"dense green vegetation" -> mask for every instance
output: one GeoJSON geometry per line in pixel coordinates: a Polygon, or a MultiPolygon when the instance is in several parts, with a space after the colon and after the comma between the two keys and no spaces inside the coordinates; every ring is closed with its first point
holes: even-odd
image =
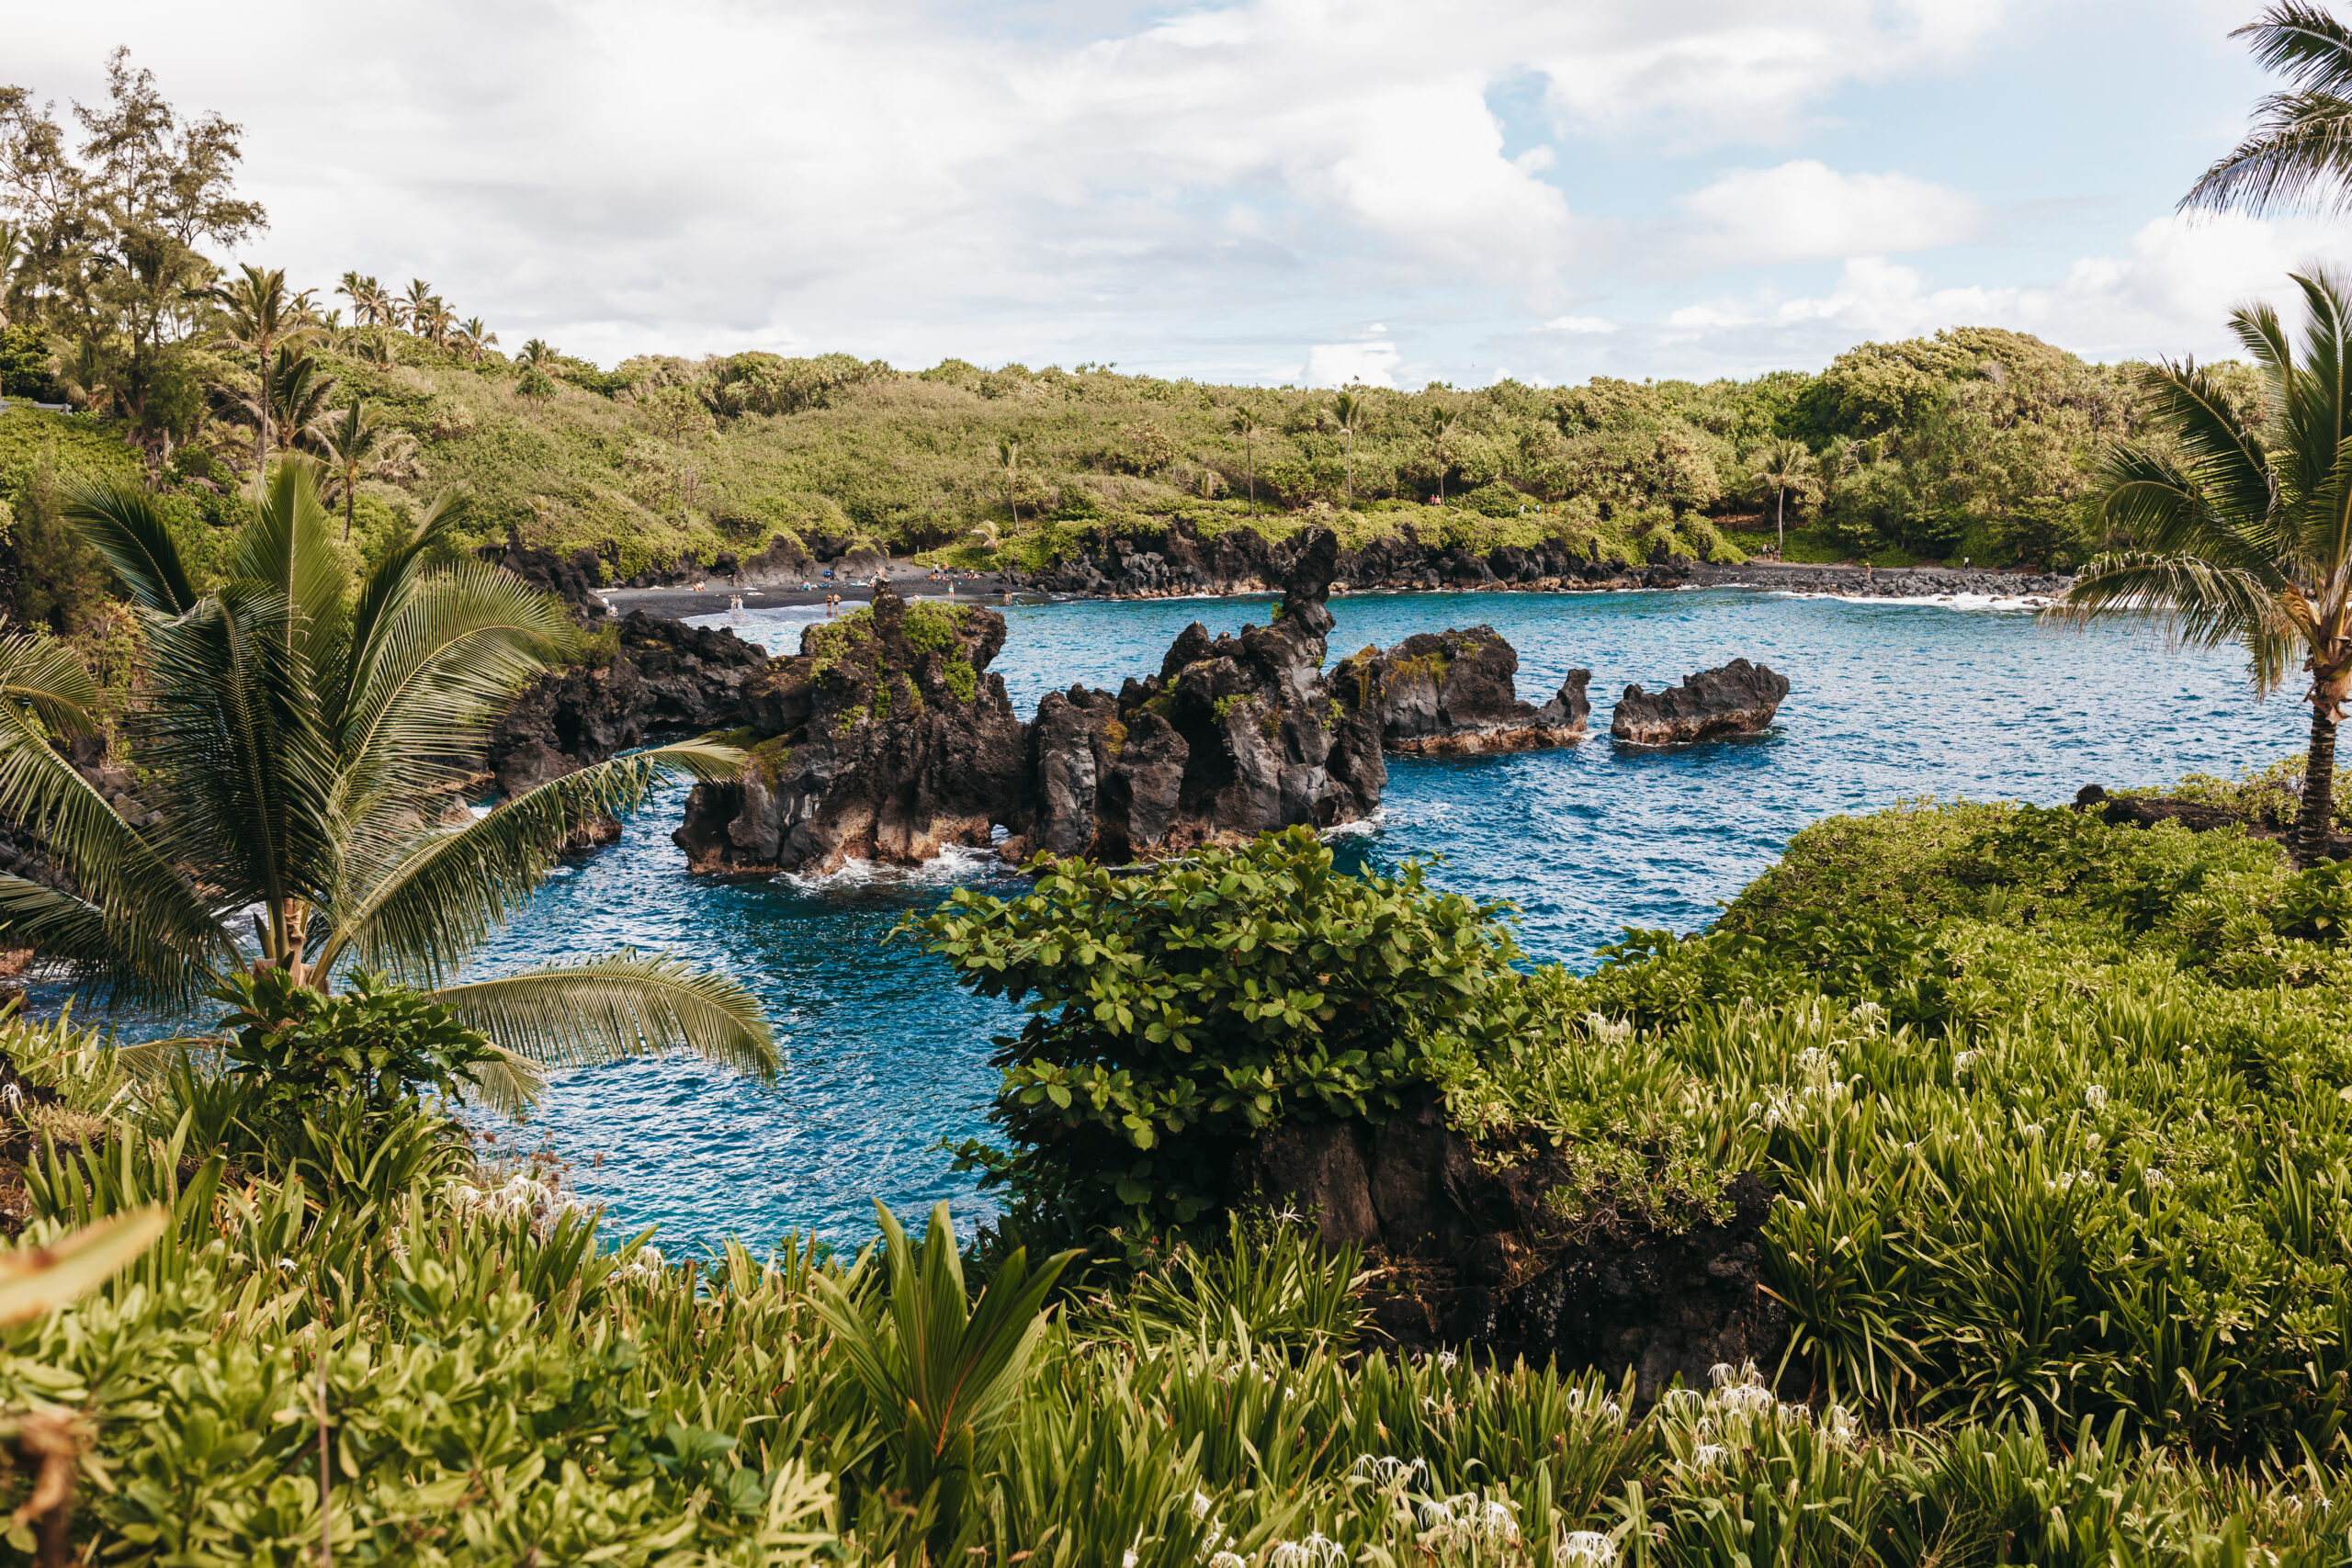
{"type": "Polygon", "coordinates": [[[1564,1227],[1598,1204],[1690,1224],[1734,1174],[1759,1172],[1777,1192],[1767,1279],[1797,1323],[1793,1361],[1825,1395],[1902,1418],[2037,1414],[2054,1427],[2089,1417],[2166,1441],[2237,1453],[2331,1449],[2343,1421],[2338,1372],[2352,1374],[2352,1321],[2344,1316],[2352,1237],[2352,955],[2341,944],[2352,876],[2341,863],[2294,873],[2276,844],[2239,832],[2114,827],[2075,811],[1960,803],[1818,823],[1706,933],[1631,932],[1596,975],[1513,966],[1508,935],[1459,901],[1417,886],[1331,876],[1329,850],[1300,835],[1127,879],[1064,867],[1011,903],[964,891],[926,923],[931,940],[976,986],[1030,998],[1038,1019],[1007,1049],[995,1118],[1011,1148],[981,1161],[1010,1187],[1017,1229],[1033,1239],[1075,1221],[1097,1251],[1179,1234],[1194,1170],[1217,1168],[1238,1137],[1285,1120],[1384,1115],[1400,1084],[1442,1087],[1454,1122],[1508,1157],[1528,1133],[1584,1151],[1589,1183],[1558,1195],[1564,1227]],[[1376,994],[1413,1019],[1391,1028],[1367,1013],[1376,994]]]}
{"type": "MultiPolygon", "coordinates": [[[[319,1552],[394,1562],[966,1561],[1298,1567],[1316,1562],[1834,1563],[2346,1562],[2352,1541],[2336,1513],[2352,1137],[2342,871],[2290,873],[2276,845],[2233,832],[2113,828],[2071,811],[1958,804],[1818,824],[1706,934],[1635,933],[1597,976],[1516,968],[1487,918],[1421,886],[1336,877],[1312,841],[1278,839],[1195,860],[1176,912],[1071,870],[1010,911],[963,899],[941,914],[977,972],[1000,956],[1064,991],[1040,1022],[1072,1063],[1162,1033],[1141,1149],[1214,1123],[1203,1097],[1264,1077],[1239,1120],[1380,1113],[1379,1083],[1437,1082],[1464,1126],[1572,1137],[1595,1150],[1593,1200],[1758,1170],[1777,1189],[1767,1267],[1798,1332],[1791,1360],[1634,1412],[1608,1377],[1359,1354],[1358,1259],[1281,1222],[1202,1223],[1142,1274],[1098,1250],[1078,1294],[998,1235],[985,1281],[967,1281],[945,1221],[853,1260],[796,1243],[677,1265],[638,1240],[602,1247],[548,1169],[481,1169],[428,1093],[450,1024],[368,1004],[378,1042],[411,1066],[363,1111],[288,1118],[270,1086],[294,1034],[348,1031],[366,1010],[247,1025],[246,1073],[130,1081],[99,1040],[62,1025],[0,1028],[24,1077],[63,1097],[15,1102],[34,1147],[22,1177],[36,1237],[159,1201],[173,1218],[149,1256],[82,1302],[0,1334],[0,1425],[69,1408],[85,1475],[67,1533],[110,1562],[291,1563],[319,1552]],[[1353,1010],[1385,964],[1398,998],[1453,998],[1393,1061],[1363,1048],[1353,1010]],[[1265,957],[1208,954],[1246,928],[1265,957]]],[[[1047,1073],[1013,1073],[1007,1131],[1042,1145],[1047,1073]]],[[[1080,1121],[1142,1132],[1075,1071],[1080,1121]]],[[[1669,1223],[1707,1224],[1704,1201],[1657,1207],[1669,1223]]]]}

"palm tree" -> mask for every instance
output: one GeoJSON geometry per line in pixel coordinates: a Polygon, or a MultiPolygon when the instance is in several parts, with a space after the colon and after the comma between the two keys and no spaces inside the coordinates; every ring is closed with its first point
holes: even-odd
{"type": "Polygon", "coordinates": [[[1244,446],[1250,514],[1255,514],[1254,479],[1254,451],[1260,438],[1260,423],[1255,411],[1245,403],[1237,408],[1230,418],[1230,428],[1244,446]]]}
{"type": "Polygon", "coordinates": [[[419,335],[424,336],[437,347],[446,347],[449,333],[456,323],[454,314],[440,297],[433,296],[416,314],[416,326],[419,335]]]}
{"type": "Polygon", "coordinates": [[[266,461],[271,428],[271,356],[279,347],[298,341],[311,329],[310,291],[289,292],[283,269],[264,269],[242,264],[239,276],[207,290],[207,295],[223,307],[228,318],[226,342],[252,356],[259,396],[254,457],[256,477],[266,461]]]}
{"type": "Polygon", "coordinates": [[[407,327],[413,333],[423,335],[422,321],[424,314],[437,300],[429,284],[424,280],[413,278],[405,296],[394,302],[393,309],[395,322],[407,327]]]}
{"type": "Polygon", "coordinates": [[[326,410],[340,381],[326,373],[313,355],[282,344],[274,360],[268,392],[275,442],[279,452],[292,452],[298,440],[311,433],[311,428],[326,410]]]}
{"type": "Polygon", "coordinates": [[[1002,478],[1009,508],[1014,526],[1018,525],[1017,497],[1017,480],[1019,458],[1019,442],[1012,437],[1000,438],[997,445],[998,467],[1002,478]]]}
{"type": "Polygon", "coordinates": [[[1436,463],[1439,502],[1443,503],[1445,475],[1450,468],[1453,452],[1452,442],[1459,425],[1459,412],[1439,402],[1430,406],[1426,420],[1432,456],[1436,463]]]}
{"type": "Polygon", "coordinates": [[[1366,411],[1366,404],[1351,390],[1343,390],[1337,395],[1329,412],[1345,441],[1346,463],[1346,486],[1348,503],[1352,507],[1352,446],[1358,427],[1366,411]]]}
{"type": "Polygon", "coordinates": [[[2335,735],[2352,688],[2352,301],[2340,279],[2318,270],[2296,277],[2308,310],[2301,363],[2274,308],[2257,304],[2233,311],[2231,329],[2265,379],[2275,442],[2245,423],[2210,373],[2190,364],[2157,363],[2141,373],[2150,418],[2177,442],[2177,454],[2146,444],[2119,445],[2108,457],[2104,513],[2136,547],[2095,557],[2052,616],[2075,623],[2118,615],[2154,620],[2183,643],[2204,648],[2242,641],[2258,694],[2278,688],[2301,653],[2312,714],[2300,816],[2290,846],[2299,865],[2315,864],[2329,845],[2335,735]]]}
{"type": "Polygon", "coordinates": [[[2352,30],[2317,5],[2291,3],[2271,5],[2257,19],[2231,35],[2250,38],[2258,63],[2289,78],[2290,90],[2271,95],[2259,103],[2255,127],[2245,139],[2205,172],[2180,203],[2181,207],[2262,215],[2312,204],[2339,211],[2352,206],[2352,30]]]}
{"type": "Polygon", "coordinates": [[[345,273],[336,292],[351,300],[356,326],[371,326],[382,321],[389,310],[389,298],[376,278],[360,275],[354,270],[345,273]]]}
{"type": "Polygon", "coordinates": [[[27,248],[21,225],[0,220],[0,329],[12,324],[8,302],[18,282],[20,270],[26,258],[27,248]]]}
{"type": "MultiPolygon", "coordinates": [[[[744,760],[735,749],[695,740],[616,759],[546,784],[459,827],[442,826],[441,810],[480,764],[489,722],[576,635],[560,602],[472,559],[428,569],[449,513],[436,504],[355,589],[336,558],[312,460],[297,456],[266,475],[218,588],[197,593],[159,502],[134,480],[85,480],[68,491],[66,515],[110,565],[141,625],[150,663],[133,717],[141,759],[165,782],[154,827],[133,827],[80,776],[50,739],[50,729],[85,728],[96,693],[71,651],[44,638],[0,638],[0,816],[33,837],[78,893],[0,874],[0,935],[65,963],[85,983],[182,1007],[236,969],[269,964],[321,992],[349,968],[379,969],[422,987],[505,1053],[476,1080],[495,1101],[521,1103],[545,1064],[604,1059],[676,1043],[762,1074],[775,1069],[774,1042],[754,1001],[736,985],[673,960],[625,952],[488,979],[453,979],[476,944],[537,886],[585,820],[639,803],[666,774],[729,777],[744,760]]],[[[148,1066],[168,1061],[183,1040],[143,1052],[148,1066]]]]}
{"type": "Polygon", "coordinates": [[[557,356],[557,351],[543,339],[535,337],[527,341],[516,357],[517,366],[527,368],[540,368],[549,360],[557,356]]]}
{"type": "Polygon", "coordinates": [[[985,520],[973,528],[968,536],[989,553],[995,553],[1001,548],[1001,535],[1000,527],[993,520],[985,520]]]}
{"type": "Polygon", "coordinates": [[[405,462],[414,451],[412,439],[379,416],[356,392],[347,405],[312,425],[311,434],[324,455],[327,469],[338,484],[345,511],[343,538],[349,540],[356,509],[356,487],[358,480],[405,462]]]}
{"type": "Polygon", "coordinates": [[[461,346],[467,351],[470,362],[477,365],[481,363],[485,349],[497,344],[497,335],[489,330],[482,319],[477,317],[467,320],[458,329],[461,346]]]}
{"type": "Polygon", "coordinates": [[[1785,553],[1785,503],[1790,493],[1796,493],[1802,500],[1817,492],[1821,483],[1818,465],[1810,448],[1801,442],[1782,436],[1767,444],[1758,455],[1752,477],[1758,489],[1770,491],[1775,505],[1776,550],[1785,553]]]}

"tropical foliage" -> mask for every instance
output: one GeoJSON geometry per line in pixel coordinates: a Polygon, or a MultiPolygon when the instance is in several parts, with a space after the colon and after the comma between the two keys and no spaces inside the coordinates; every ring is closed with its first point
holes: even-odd
{"type": "Polygon", "coordinates": [[[2301,356],[2275,309],[2261,304],[2234,311],[2231,327],[2262,376],[2269,436],[2241,414],[2215,378],[2191,365],[2158,364],[2143,372],[2149,405],[2171,440],[2169,448],[2122,443],[2109,457],[2106,513],[2131,546],[2094,558],[2054,615],[2077,621],[2117,615],[2154,618],[2180,641],[2200,646],[2243,643],[2257,694],[2276,690],[2297,667],[2309,675],[2312,729],[2296,852],[2302,864],[2316,863],[2328,851],[2335,736],[2352,692],[2352,299],[2332,275],[2297,276],[2308,312],[2301,356]]]}
{"type": "Polygon", "coordinates": [[[491,979],[457,974],[480,938],[536,887],[586,819],[634,804],[668,773],[731,773],[741,756],[726,747],[684,742],[586,769],[474,818],[458,805],[494,715],[575,636],[560,604],[494,569],[466,561],[428,565],[446,514],[433,511],[356,583],[340,557],[311,463],[298,457],[277,467],[228,555],[222,581],[199,592],[153,498],[134,482],[87,483],[72,490],[66,508],[137,609],[147,672],[125,721],[142,765],[159,777],[161,804],[138,825],[126,821],[51,743],[52,735],[89,729],[99,695],[81,662],[54,640],[17,635],[0,644],[0,816],[33,837],[72,889],[0,875],[0,934],[53,955],[100,989],[184,1004],[249,964],[282,970],[290,984],[322,989],[357,964],[430,987],[431,998],[502,1046],[494,1079],[475,1065],[469,1076],[510,1101],[528,1093],[533,1064],[594,1059],[677,1042],[758,1072],[775,1065],[767,1027],[741,987],[665,958],[623,953],[491,979]]]}

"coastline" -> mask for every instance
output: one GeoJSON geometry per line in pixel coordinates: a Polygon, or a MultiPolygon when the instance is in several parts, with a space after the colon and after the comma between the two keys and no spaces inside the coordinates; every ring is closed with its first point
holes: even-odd
{"type": "MultiPolygon", "coordinates": [[[[1485,592],[1578,594],[1726,587],[1862,601],[1984,601],[2031,605],[2064,595],[2072,576],[2018,570],[1917,566],[1871,570],[1856,566],[1751,560],[1735,565],[1688,561],[1633,570],[1597,580],[1544,577],[1534,581],[1426,581],[1396,578],[1363,583],[1334,583],[1335,594],[1485,592]]],[[[1043,584],[1021,570],[956,575],[956,587],[930,581],[931,569],[894,558],[882,573],[899,595],[999,604],[1010,599],[1056,603],[1234,598],[1276,594],[1280,585],[1250,575],[1203,585],[1165,588],[1103,585],[1078,591],[1043,584]]],[[[607,588],[594,591],[617,618],[639,609],[660,618],[684,621],[726,614],[739,592],[746,608],[820,607],[829,593],[839,593],[845,608],[872,602],[872,581],[843,579],[831,585],[763,584],[754,586],[607,588]]]]}

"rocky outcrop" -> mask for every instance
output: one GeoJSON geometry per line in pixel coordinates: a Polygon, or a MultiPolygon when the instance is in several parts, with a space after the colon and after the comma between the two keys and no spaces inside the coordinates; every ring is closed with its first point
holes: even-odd
{"type": "Polygon", "coordinates": [[[1765,667],[1738,658],[1727,665],[1685,677],[1681,685],[1647,694],[1639,684],[1629,685],[1613,711],[1611,734],[1620,741],[1644,745],[1673,744],[1759,732],[1770,726],[1790,688],[1788,680],[1765,667]]]}
{"type": "MultiPolygon", "coordinates": [[[[1115,536],[1035,573],[1008,573],[1014,586],[1048,593],[1114,597],[1157,597],[1272,591],[1289,580],[1312,529],[1276,542],[1244,525],[1202,540],[1181,517],[1155,538],[1136,539],[1115,536]]],[[[1331,579],[1354,590],[1521,587],[1576,588],[1667,586],[1681,581],[1690,562],[1651,566],[1582,558],[1564,546],[1501,547],[1482,556],[1463,547],[1425,543],[1410,524],[1401,533],[1374,539],[1360,550],[1336,550],[1331,579]]]]}
{"type": "Polygon", "coordinates": [[[745,722],[742,688],[768,666],[761,651],[723,628],[700,628],[647,615],[640,610],[619,622],[617,652],[598,666],[575,666],[552,672],[528,686],[493,729],[488,749],[488,762],[501,792],[513,796],[644,742],[650,735],[734,729],[745,722]]]}
{"type": "MultiPolygon", "coordinates": [[[[2161,823],[2176,823],[2194,833],[2240,826],[2249,836],[2290,841],[2299,830],[2299,812],[2291,795],[2285,802],[2267,803],[2261,809],[2243,811],[2219,803],[2195,801],[2152,794],[2113,795],[2094,784],[2080,790],[2073,802],[2077,810],[2096,811],[2108,825],[2150,828],[2161,823]]],[[[2332,829],[2324,856],[2335,861],[2352,859],[2352,837],[2332,829]]]]}
{"type": "Polygon", "coordinates": [[[603,566],[593,549],[583,547],[567,558],[546,549],[510,543],[500,563],[504,570],[528,584],[562,599],[582,619],[599,619],[605,615],[605,602],[596,591],[603,581],[603,566]]]}
{"type": "Polygon", "coordinates": [[[1490,1358],[1636,1376],[1636,1398],[1647,1402],[1678,1378],[1704,1388],[1716,1363],[1774,1365],[1786,1340],[1786,1311],[1761,1288],[1762,1231],[1772,1196],[1754,1175],[1736,1177],[1727,1190],[1729,1217],[1673,1230],[1608,1216],[1566,1228],[1549,1197],[1574,1179],[1563,1154],[1538,1136],[1503,1152],[1476,1149],[1447,1123],[1442,1102],[1432,1091],[1415,1099],[1380,1125],[1355,1120],[1272,1128],[1236,1157],[1228,1181],[1234,1200],[1298,1213],[1329,1241],[1363,1247],[1380,1273],[1367,1299],[1377,1326],[1402,1349],[1464,1346],[1490,1358]]]}
{"type": "MultiPolygon", "coordinates": [[[[1399,530],[1338,555],[1333,579],[1354,592],[1437,590],[1565,592],[1744,585],[1798,592],[1885,598],[2049,598],[2064,593],[2073,580],[2063,575],[1972,569],[1917,568],[1870,571],[1860,566],[1792,565],[1758,560],[1736,565],[1696,561],[1680,555],[1648,562],[1589,558],[1558,540],[1478,551],[1437,541],[1435,529],[1408,522],[1399,530]]],[[[1057,595],[1147,597],[1268,592],[1284,581],[1299,537],[1271,541],[1246,525],[1202,540],[1181,517],[1156,535],[1108,536],[1035,573],[1009,572],[1012,586],[1057,595]]]]}
{"type": "Polygon", "coordinates": [[[1465,755],[1540,749],[1574,743],[1587,733],[1589,671],[1571,670],[1555,697],[1539,708],[1516,697],[1518,655],[1510,643],[1487,626],[1413,636],[1391,649],[1366,648],[1341,663],[1332,678],[1343,704],[1360,711],[1377,728],[1385,751],[1419,755],[1465,755]]]}
{"type": "Polygon", "coordinates": [[[1285,556],[1283,596],[1271,623],[1215,637],[1197,621],[1178,636],[1155,676],[1128,680],[1116,696],[1079,686],[1046,697],[1028,735],[1028,807],[1004,852],[1012,859],[1038,851],[1117,861],[1216,841],[1242,840],[1272,829],[1295,825],[1327,827],[1363,818],[1376,810],[1386,778],[1376,718],[1333,691],[1321,671],[1332,619],[1326,602],[1340,554],[1335,534],[1315,529],[1285,556]]]}
{"type": "Polygon", "coordinates": [[[910,863],[934,857],[946,843],[987,845],[993,826],[1021,812],[1026,758],[1023,731],[1000,678],[986,671],[1006,636],[1003,617],[981,607],[906,603],[884,585],[866,609],[807,629],[798,656],[773,660],[740,694],[744,722],[756,736],[745,771],[734,781],[696,784],[674,838],[695,872],[737,875],[836,870],[850,858],[910,863]]]}

